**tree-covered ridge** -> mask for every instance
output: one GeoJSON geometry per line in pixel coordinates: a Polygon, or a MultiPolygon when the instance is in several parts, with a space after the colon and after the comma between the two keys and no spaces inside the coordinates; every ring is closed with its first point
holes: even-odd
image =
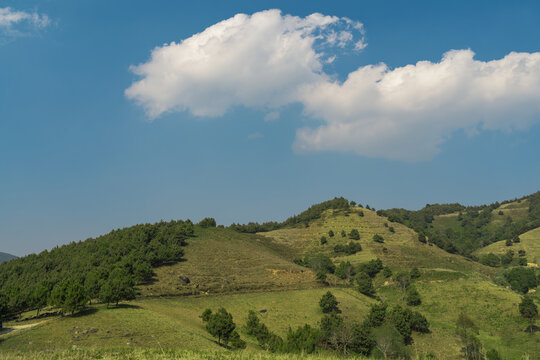
{"type": "Polygon", "coordinates": [[[75,242],[62,246],[0,264],[0,293],[7,302],[9,312],[13,313],[42,307],[44,301],[54,302],[55,289],[70,286],[74,283],[83,287],[86,296],[90,299],[100,297],[103,285],[107,283],[110,274],[120,271],[139,283],[149,280],[153,276],[152,267],[181,260],[184,254],[183,247],[189,237],[193,235],[193,224],[189,221],[175,221],[136,225],[131,227],[111,231],[109,234],[79,242],[75,242]]]}
{"type": "Polygon", "coordinates": [[[248,233],[265,232],[279,229],[288,226],[302,224],[306,225],[313,220],[319,219],[324,212],[329,209],[340,210],[348,210],[351,205],[348,200],[342,197],[335,197],[334,199],[315,204],[310,207],[306,210],[297,215],[290,217],[281,223],[277,222],[267,222],[260,224],[256,222],[251,222],[247,224],[231,224],[230,227],[238,231],[248,233]]]}
{"type": "MultiPolygon", "coordinates": [[[[504,239],[512,239],[523,233],[540,226],[540,191],[523,198],[479,206],[464,206],[460,204],[429,204],[417,211],[398,209],[378,210],[378,215],[385,216],[391,221],[403,224],[418,232],[424,240],[426,235],[429,241],[449,252],[469,256],[475,250],[504,239]],[[516,219],[507,217],[504,223],[496,227],[492,226],[493,211],[506,203],[528,201],[528,212],[524,218],[516,219]],[[434,216],[459,213],[457,217],[458,223],[457,228],[442,228],[434,226],[434,216]]],[[[501,209],[500,215],[504,214],[501,209]]]]}

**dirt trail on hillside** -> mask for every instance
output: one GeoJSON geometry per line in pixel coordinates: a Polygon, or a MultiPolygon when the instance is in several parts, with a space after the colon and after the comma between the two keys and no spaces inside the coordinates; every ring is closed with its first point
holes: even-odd
{"type": "Polygon", "coordinates": [[[42,321],[30,324],[21,325],[17,325],[6,327],[0,330],[0,337],[3,337],[8,334],[13,334],[21,330],[33,328],[34,327],[45,323],[49,320],[46,320],[42,321]]]}

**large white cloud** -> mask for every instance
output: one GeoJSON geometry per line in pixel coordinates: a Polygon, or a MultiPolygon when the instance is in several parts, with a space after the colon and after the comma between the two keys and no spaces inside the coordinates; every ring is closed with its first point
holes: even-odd
{"type": "Polygon", "coordinates": [[[364,45],[361,38],[354,41],[353,33],[361,32],[361,24],[342,18],[313,14],[304,18],[281,14],[279,10],[269,10],[250,15],[240,14],[212,26],[202,32],[180,42],[167,44],[153,50],[150,61],[132,68],[133,72],[143,77],[126,90],[127,97],[136,101],[144,107],[150,117],[155,117],[167,111],[188,110],[197,116],[220,116],[231,106],[240,105],[254,107],[279,107],[299,100],[298,91],[301,86],[327,77],[322,71],[324,62],[332,59],[322,52],[328,48],[350,46],[361,49],[364,45]]]}
{"type": "Polygon", "coordinates": [[[352,151],[364,156],[411,160],[427,159],[438,153],[438,146],[453,132],[460,129],[474,132],[485,129],[502,130],[522,129],[535,120],[540,120],[540,53],[510,53],[502,59],[485,62],[474,60],[474,53],[469,50],[454,50],[445,54],[439,63],[424,61],[391,70],[383,64],[362,67],[349,74],[347,80],[342,83],[326,81],[304,87],[302,98],[306,113],[325,122],[316,129],[306,128],[298,130],[295,147],[302,151],[325,150],[352,151]]]}
{"type": "Polygon", "coordinates": [[[455,131],[462,129],[469,131],[523,129],[538,118],[540,111],[540,53],[510,53],[502,59],[485,62],[475,60],[471,50],[451,50],[437,63],[424,61],[391,70],[383,64],[361,67],[349,74],[343,83],[324,72],[324,64],[334,60],[336,52],[330,49],[352,48],[357,50],[365,47],[361,24],[348,19],[314,14],[304,18],[283,15],[276,9],[248,15],[241,14],[212,26],[204,31],[178,43],[166,44],[153,50],[150,61],[131,68],[140,78],[126,90],[127,97],[141,104],[152,118],[170,111],[189,111],[197,116],[218,116],[237,105],[274,110],[291,103],[302,103],[306,114],[323,123],[298,130],[294,148],[300,151],[318,151],[329,150],[353,152],[364,156],[416,161],[430,158],[438,152],[440,144],[455,131]]]}

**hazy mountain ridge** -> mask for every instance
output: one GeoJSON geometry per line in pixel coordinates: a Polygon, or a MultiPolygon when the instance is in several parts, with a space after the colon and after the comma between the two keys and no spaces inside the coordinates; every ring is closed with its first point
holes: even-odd
{"type": "Polygon", "coordinates": [[[17,256],[2,252],[0,252],[0,263],[17,258],[17,256]]]}

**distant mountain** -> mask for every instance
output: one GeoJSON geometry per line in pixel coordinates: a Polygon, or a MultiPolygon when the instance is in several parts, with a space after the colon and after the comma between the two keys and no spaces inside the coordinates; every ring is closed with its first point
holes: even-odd
{"type": "Polygon", "coordinates": [[[6,253],[0,252],[0,263],[16,258],[17,258],[16,256],[6,253]]]}

